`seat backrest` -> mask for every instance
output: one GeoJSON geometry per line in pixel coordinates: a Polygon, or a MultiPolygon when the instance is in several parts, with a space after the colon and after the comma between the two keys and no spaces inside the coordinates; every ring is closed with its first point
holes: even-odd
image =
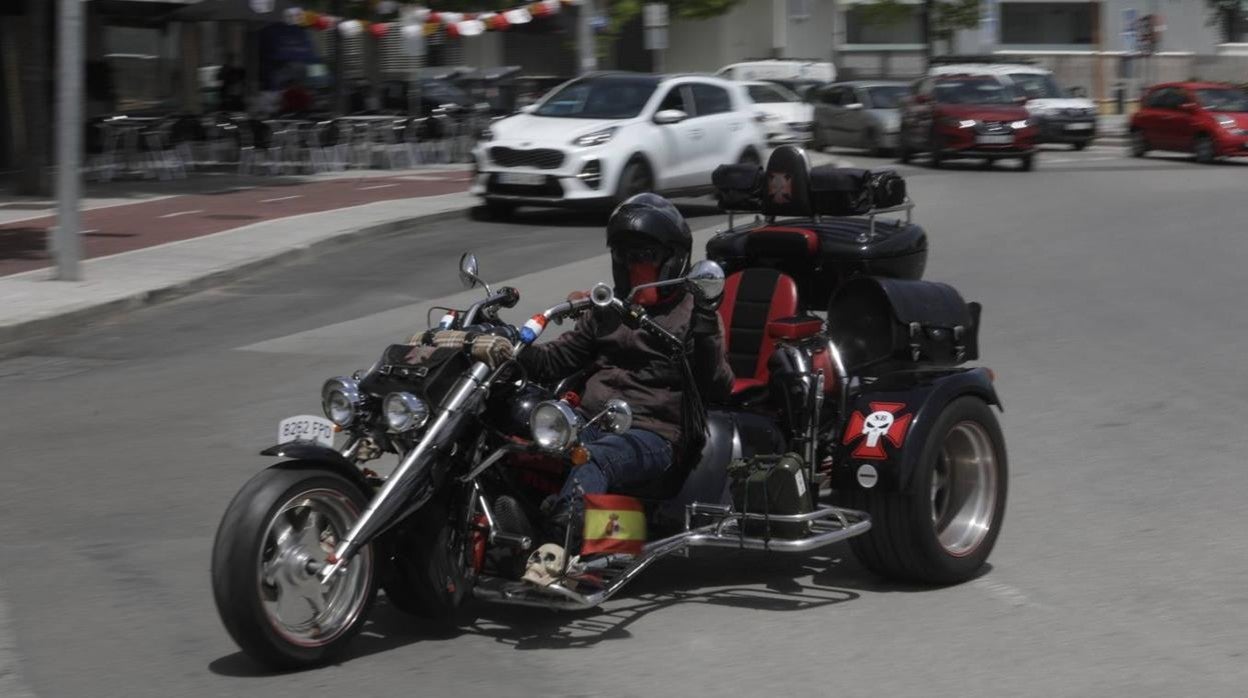
{"type": "Polygon", "coordinates": [[[798,289],[792,278],[773,269],[763,268],[749,268],[731,275],[726,279],[723,300],[719,308],[726,332],[725,341],[729,364],[738,380],[749,379],[765,382],[768,378],[768,360],[774,347],[774,341],[766,332],[767,322],[795,315],[798,311],[798,289]]]}
{"type": "Polygon", "coordinates": [[[762,201],[762,213],[766,216],[782,216],[805,217],[812,215],[809,176],[810,167],[805,151],[795,146],[788,145],[779,147],[770,155],[765,171],[766,187],[762,201]]]}

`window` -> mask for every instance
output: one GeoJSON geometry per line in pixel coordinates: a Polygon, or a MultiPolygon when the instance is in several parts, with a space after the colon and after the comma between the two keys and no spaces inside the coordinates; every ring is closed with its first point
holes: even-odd
{"type": "Polygon", "coordinates": [[[969,77],[965,78],[942,78],[935,83],[935,101],[944,104],[961,104],[974,105],[997,104],[1011,104],[1014,99],[1014,94],[994,78],[969,77]]]}
{"type": "Polygon", "coordinates": [[[697,116],[704,116],[732,111],[731,99],[728,93],[724,88],[704,83],[693,83],[692,88],[693,97],[697,116]]]}
{"type": "Polygon", "coordinates": [[[1031,45],[1089,45],[1093,43],[1093,8],[1100,6],[1090,3],[1050,2],[1005,2],[1000,5],[1000,39],[1002,44],[1031,45]]]}
{"type": "Polygon", "coordinates": [[[776,85],[748,85],[747,90],[751,100],[755,103],[790,103],[802,101],[798,96],[782,86],[776,85]]]}
{"type": "Polygon", "coordinates": [[[688,109],[685,103],[683,86],[678,85],[670,89],[655,111],[674,110],[679,110],[688,113],[688,109]]]}
{"type": "Polygon", "coordinates": [[[1248,112],[1248,92],[1227,87],[1229,88],[1204,88],[1195,90],[1197,100],[1206,110],[1218,112],[1239,113],[1248,112]]]}
{"type": "Polygon", "coordinates": [[[611,78],[607,79],[582,79],[569,84],[545,100],[535,112],[536,116],[591,119],[625,119],[637,116],[657,87],[655,79],[639,78],[611,78]]]}
{"type": "Polygon", "coordinates": [[[1064,96],[1052,76],[1048,74],[1024,73],[1009,74],[1009,76],[1019,95],[1031,99],[1060,98],[1064,96]]]}
{"type": "Polygon", "coordinates": [[[873,86],[866,88],[868,102],[865,106],[876,109],[895,109],[900,108],[905,99],[909,96],[910,88],[899,85],[884,85],[880,86],[873,86]]]}
{"type": "Polygon", "coordinates": [[[903,5],[899,11],[904,12],[896,21],[884,22],[879,20],[878,13],[873,13],[871,7],[862,5],[850,5],[844,13],[845,19],[846,44],[923,44],[919,5],[903,5]]]}

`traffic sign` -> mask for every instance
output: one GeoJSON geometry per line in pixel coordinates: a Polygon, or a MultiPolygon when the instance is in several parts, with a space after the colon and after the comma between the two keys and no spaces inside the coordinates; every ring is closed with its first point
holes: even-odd
{"type": "Polygon", "coordinates": [[[648,28],[661,27],[667,27],[669,23],[668,5],[664,3],[648,3],[644,6],[643,15],[643,25],[648,28]]]}

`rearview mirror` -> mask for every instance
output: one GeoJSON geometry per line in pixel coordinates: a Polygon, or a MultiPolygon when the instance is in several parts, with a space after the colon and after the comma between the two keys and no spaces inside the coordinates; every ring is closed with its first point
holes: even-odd
{"type": "Polygon", "coordinates": [[[717,301],[724,291],[725,277],[723,269],[715,262],[708,260],[702,260],[695,264],[685,279],[692,292],[704,301],[717,301]]]}
{"type": "Polygon", "coordinates": [[[654,115],[653,120],[655,124],[665,125],[678,123],[688,118],[688,116],[684,111],[677,109],[660,110],[654,115]]]}
{"type": "Polygon", "coordinates": [[[467,251],[461,258],[459,275],[461,282],[465,287],[470,289],[475,287],[480,281],[478,274],[479,269],[477,259],[473,253],[467,251]]]}
{"type": "Polygon", "coordinates": [[[633,421],[633,413],[629,404],[623,400],[616,397],[607,401],[602,421],[602,425],[605,430],[614,434],[622,434],[630,429],[633,421]]]}

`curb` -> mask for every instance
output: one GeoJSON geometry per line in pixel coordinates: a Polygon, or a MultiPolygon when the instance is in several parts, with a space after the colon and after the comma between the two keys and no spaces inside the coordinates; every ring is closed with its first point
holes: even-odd
{"type": "Polygon", "coordinates": [[[474,207],[470,205],[462,208],[387,221],[342,233],[245,262],[236,266],[160,287],[146,290],[121,298],[51,316],[0,327],[0,357],[12,356],[70,327],[79,328],[110,320],[130,311],[171,301],[227,284],[267,268],[295,261],[311,254],[320,253],[335,246],[352,243],[365,238],[381,239],[406,232],[410,227],[460,218],[474,207]]]}

